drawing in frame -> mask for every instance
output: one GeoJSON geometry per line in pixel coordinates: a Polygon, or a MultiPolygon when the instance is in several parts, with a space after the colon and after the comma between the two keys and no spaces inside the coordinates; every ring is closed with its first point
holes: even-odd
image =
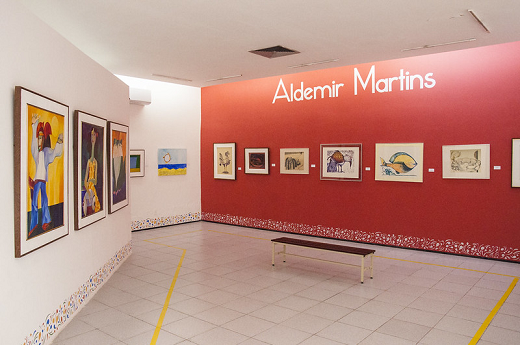
{"type": "Polygon", "coordinates": [[[423,143],[376,143],[375,180],[382,181],[413,182],[423,183],[423,143]]]}
{"type": "Polygon", "coordinates": [[[269,174],[269,148],[245,148],[245,174],[269,174]]]}
{"type": "Polygon", "coordinates": [[[513,140],[512,138],[512,187],[520,187],[520,139],[518,139],[514,138],[513,140]]]}
{"type": "Polygon", "coordinates": [[[187,175],[187,149],[169,149],[166,148],[162,149],[158,149],[158,176],[164,176],[187,175]]]}
{"type": "Polygon", "coordinates": [[[108,191],[109,197],[108,210],[110,214],[128,205],[129,195],[129,133],[128,126],[113,122],[109,122],[107,149],[108,153],[108,168],[109,178],[108,191]]]}
{"type": "Polygon", "coordinates": [[[362,145],[360,144],[320,144],[320,160],[321,164],[320,169],[321,172],[320,177],[321,180],[356,181],[362,181],[361,167],[362,145]]]}
{"type": "Polygon", "coordinates": [[[309,174],[309,148],[281,148],[280,151],[280,174],[309,174]]]}
{"type": "Polygon", "coordinates": [[[236,143],[214,143],[214,179],[221,179],[236,180],[235,166],[236,168],[236,151],[235,153],[236,143]]]}
{"type": "Polygon", "coordinates": [[[130,177],[144,177],[145,175],[145,150],[141,149],[133,149],[135,150],[130,150],[130,177]]]}
{"type": "Polygon", "coordinates": [[[74,216],[75,229],[78,230],[87,226],[106,217],[107,201],[107,183],[106,179],[107,173],[106,146],[107,120],[82,111],[76,110],[75,115],[74,148],[74,165],[75,169],[74,180],[75,211],[74,216]]]}
{"type": "Polygon", "coordinates": [[[490,144],[476,144],[474,145],[446,145],[442,146],[442,156],[443,178],[448,179],[490,179],[490,144]]]}
{"type": "Polygon", "coordinates": [[[68,106],[22,87],[16,85],[15,90],[14,132],[14,158],[15,256],[19,258],[69,234],[68,213],[69,149],[70,145],[68,132],[69,110],[68,106]]]}

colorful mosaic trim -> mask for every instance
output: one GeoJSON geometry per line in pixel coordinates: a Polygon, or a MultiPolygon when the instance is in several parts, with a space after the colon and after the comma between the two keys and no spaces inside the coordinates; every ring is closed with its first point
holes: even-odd
{"type": "Polygon", "coordinates": [[[520,262],[520,249],[516,248],[487,245],[465,242],[460,242],[449,239],[441,240],[430,238],[425,238],[376,232],[371,233],[357,230],[352,230],[330,227],[319,225],[310,225],[245,217],[202,212],[202,220],[271,230],[324,237],[341,239],[359,242],[378,244],[440,252],[496,259],[520,262]]]}
{"type": "Polygon", "coordinates": [[[167,226],[196,221],[201,221],[201,212],[192,212],[183,215],[179,215],[164,217],[152,218],[148,218],[144,220],[140,220],[132,221],[131,226],[131,231],[167,226]]]}
{"type": "Polygon", "coordinates": [[[71,318],[73,313],[77,311],[81,305],[87,301],[89,297],[105,280],[109,278],[111,274],[123,260],[131,254],[132,248],[131,241],[123,247],[101,268],[94,274],[90,276],[89,280],[85,283],[72,295],[67,299],[52,313],[47,316],[45,322],[36,330],[30,335],[26,337],[23,345],[42,345],[46,343],[67,320],[71,318]]]}

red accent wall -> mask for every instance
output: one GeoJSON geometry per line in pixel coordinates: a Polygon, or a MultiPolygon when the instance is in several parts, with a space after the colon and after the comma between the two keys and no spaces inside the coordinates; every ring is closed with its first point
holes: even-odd
{"type": "Polygon", "coordinates": [[[494,46],[280,76],[202,88],[201,166],[203,219],[300,233],[516,261],[520,261],[520,188],[511,188],[511,138],[520,138],[520,42],[494,46]],[[424,142],[424,178],[422,183],[375,181],[375,143],[411,143],[424,142]],[[442,179],[442,145],[459,145],[464,144],[491,144],[491,167],[490,180],[442,179]],[[362,143],[362,182],[352,182],[320,180],[320,144],[362,143]],[[376,79],[398,77],[401,69],[411,75],[432,73],[436,83],[433,88],[400,91],[394,81],[394,91],[380,93],[362,89],[358,82],[358,95],[354,95],[354,69],[358,69],[364,79],[373,65],[376,79]],[[284,99],[273,100],[281,77],[289,93],[289,85],[309,87],[343,83],[338,97],[290,102],[284,99]],[[213,179],[213,143],[236,142],[238,170],[234,181],[213,179]],[[311,168],[309,175],[281,175],[279,168],[279,148],[294,148],[309,147],[311,168]],[[244,150],[248,147],[269,147],[271,164],[269,176],[244,174],[244,150]]]}

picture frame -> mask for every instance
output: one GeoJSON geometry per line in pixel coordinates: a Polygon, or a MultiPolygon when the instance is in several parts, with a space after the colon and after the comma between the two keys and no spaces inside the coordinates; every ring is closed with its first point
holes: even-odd
{"type": "Polygon", "coordinates": [[[512,187],[520,187],[520,139],[514,138],[512,140],[512,166],[511,170],[512,176],[512,187]]]}
{"type": "Polygon", "coordinates": [[[68,216],[69,212],[68,190],[69,172],[69,106],[20,86],[15,86],[14,131],[14,163],[15,257],[20,258],[69,234],[68,216]]]}
{"type": "Polygon", "coordinates": [[[107,120],[97,116],[78,110],[75,111],[74,142],[74,191],[75,207],[74,218],[75,230],[79,230],[106,217],[107,203],[107,150],[106,146],[107,120]]]}
{"type": "Polygon", "coordinates": [[[158,176],[164,176],[187,175],[187,149],[158,149],[158,176]]]}
{"type": "Polygon", "coordinates": [[[442,146],[442,159],[443,179],[490,179],[490,144],[471,144],[469,145],[446,145],[442,146]]]}
{"type": "Polygon", "coordinates": [[[348,181],[362,181],[362,144],[320,144],[320,179],[323,180],[348,181]]]}
{"type": "Polygon", "coordinates": [[[245,174],[269,174],[269,148],[245,148],[244,152],[245,154],[245,174]]]}
{"type": "Polygon", "coordinates": [[[236,143],[214,143],[214,179],[219,179],[236,180],[236,143]]]}
{"type": "Polygon", "coordinates": [[[423,183],[423,151],[424,143],[376,143],[375,156],[375,180],[380,181],[409,182],[423,183]]]}
{"type": "Polygon", "coordinates": [[[309,148],[281,148],[280,151],[280,174],[309,174],[309,148]]]}
{"type": "Polygon", "coordinates": [[[108,208],[109,214],[113,213],[128,205],[129,199],[129,127],[115,122],[108,122],[108,139],[107,144],[108,158],[108,166],[109,180],[108,189],[109,198],[108,208]]]}
{"type": "Polygon", "coordinates": [[[130,168],[130,178],[137,177],[144,177],[145,175],[145,150],[143,149],[132,149],[134,150],[130,150],[130,162],[129,160],[130,168]]]}

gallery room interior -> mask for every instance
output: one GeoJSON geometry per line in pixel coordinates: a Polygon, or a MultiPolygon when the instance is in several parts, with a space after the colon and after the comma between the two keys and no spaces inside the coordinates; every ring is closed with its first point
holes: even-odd
{"type": "Polygon", "coordinates": [[[510,1],[447,1],[418,4],[404,0],[391,6],[380,0],[368,5],[349,1],[320,1],[275,3],[227,1],[217,3],[168,1],[150,3],[103,1],[75,4],[58,1],[4,0],[1,5],[1,105],[6,121],[5,149],[0,153],[7,163],[3,178],[0,266],[4,275],[0,283],[0,321],[7,326],[0,339],[5,344],[520,344],[520,295],[517,284],[520,273],[519,199],[520,187],[520,64],[520,5],[510,1]]]}

